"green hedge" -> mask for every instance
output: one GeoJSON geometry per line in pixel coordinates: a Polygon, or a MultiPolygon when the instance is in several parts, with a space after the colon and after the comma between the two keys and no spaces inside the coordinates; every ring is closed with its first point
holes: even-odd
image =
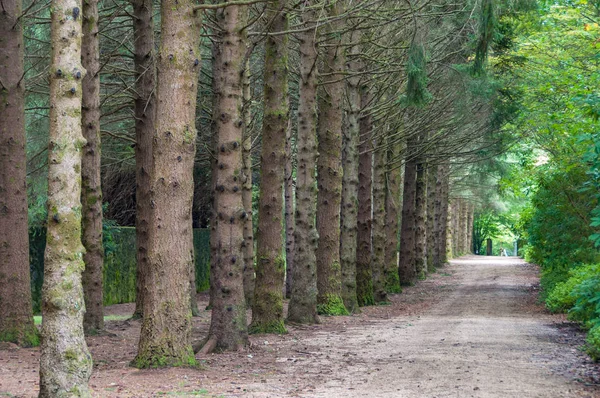
{"type": "MultiPolygon", "coordinates": [[[[136,259],[136,247],[135,228],[129,227],[107,227],[105,231],[104,245],[105,249],[105,256],[103,277],[104,289],[104,304],[108,305],[135,301],[136,259]]],[[[31,280],[34,312],[39,313],[41,308],[41,289],[43,282],[43,260],[46,241],[46,233],[44,229],[30,230],[30,258],[31,280]]],[[[210,255],[209,234],[209,229],[194,229],[194,238],[196,278],[196,288],[198,292],[208,290],[209,286],[210,255]]]]}

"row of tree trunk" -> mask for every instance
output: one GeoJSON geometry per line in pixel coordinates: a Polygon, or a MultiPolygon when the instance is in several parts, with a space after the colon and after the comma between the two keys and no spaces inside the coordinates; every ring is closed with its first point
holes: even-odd
{"type": "MultiPolygon", "coordinates": [[[[238,350],[248,345],[248,333],[285,333],[283,298],[289,292],[288,322],[316,324],[320,315],[342,315],[359,311],[359,307],[387,302],[389,293],[398,293],[447,261],[448,257],[467,253],[471,246],[473,206],[461,199],[450,200],[450,162],[436,160],[426,148],[429,135],[422,131],[398,139],[393,127],[376,116],[372,108],[377,99],[374,84],[362,77],[369,67],[362,55],[362,31],[343,32],[346,2],[333,2],[320,9],[317,2],[307,1],[301,6],[300,53],[300,90],[296,136],[296,181],[294,193],[288,79],[288,21],[286,0],[277,0],[267,6],[263,90],[264,99],[256,255],[253,251],[251,136],[249,130],[249,56],[254,44],[248,40],[248,7],[237,3],[214,8],[213,93],[213,153],[211,243],[211,325],[209,335],[197,348],[206,353],[216,350],[238,350]],[[252,323],[247,325],[246,310],[252,307],[252,323]]],[[[197,135],[195,118],[200,68],[200,31],[203,6],[189,0],[163,0],[161,4],[161,40],[155,58],[152,1],[134,0],[134,16],[136,95],[135,105],[137,204],[136,222],[138,271],[136,313],[142,320],[138,352],[133,364],[139,368],[196,364],[191,337],[195,300],[192,231],[193,170],[197,135]]],[[[102,198],[100,186],[100,119],[98,2],[85,2],[53,0],[50,82],[50,136],[48,156],[48,237],[45,258],[40,396],[90,396],[87,384],[93,364],[83,334],[103,329],[102,290],[102,198]]],[[[0,337],[28,346],[38,343],[32,319],[28,269],[22,28],[20,0],[8,0],[0,14],[0,193],[0,230],[16,232],[0,236],[0,304],[11,301],[19,306],[0,305],[0,337]]],[[[409,115],[419,111],[410,106],[409,115]]]]}

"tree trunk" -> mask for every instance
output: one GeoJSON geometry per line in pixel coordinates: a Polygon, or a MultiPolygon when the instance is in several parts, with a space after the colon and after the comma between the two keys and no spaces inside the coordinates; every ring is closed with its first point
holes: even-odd
{"type": "Polygon", "coordinates": [[[492,256],[493,253],[492,248],[493,250],[492,243],[492,239],[488,238],[486,241],[486,255],[488,256],[492,256]]]}
{"type": "Polygon", "coordinates": [[[441,193],[441,215],[440,226],[441,230],[440,243],[440,265],[444,266],[447,262],[449,258],[449,253],[451,246],[451,240],[452,238],[450,226],[449,207],[449,184],[450,170],[449,165],[446,161],[441,168],[438,177],[442,180],[441,193]]]}
{"type": "MultiPolygon", "coordinates": [[[[427,272],[427,252],[426,254],[427,242],[426,228],[427,220],[427,168],[424,155],[420,155],[416,163],[416,167],[417,171],[416,178],[415,205],[415,266],[418,279],[425,279],[427,272]]],[[[421,143],[424,137],[422,134],[418,139],[421,143]]]]}
{"type": "Polygon", "coordinates": [[[310,324],[318,322],[317,307],[316,250],[318,238],[315,223],[317,192],[315,185],[316,178],[315,174],[317,154],[316,132],[317,114],[316,106],[317,86],[317,32],[314,26],[316,15],[315,11],[311,8],[313,2],[307,1],[301,15],[306,29],[298,34],[298,39],[300,43],[300,76],[301,80],[299,98],[297,144],[296,206],[294,237],[294,267],[292,271],[292,285],[291,298],[288,309],[288,321],[296,323],[305,323],[310,324]]]}
{"type": "Polygon", "coordinates": [[[459,220],[460,216],[459,211],[460,210],[459,201],[457,198],[453,198],[451,202],[451,212],[452,234],[452,258],[456,258],[458,256],[459,248],[459,220]]]}
{"type": "Polygon", "coordinates": [[[100,68],[99,51],[98,20],[98,0],[88,0],[83,2],[82,19],[83,28],[82,49],[82,65],[87,71],[82,83],[82,123],[83,135],[87,142],[82,151],[82,166],[81,170],[82,178],[82,242],[85,248],[84,260],[85,266],[82,276],[86,308],[84,319],[84,329],[86,333],[92,333],[104,329],[103,306],[103,271],[104,253],[102,235],[102,217],[101,162],[100,114],[100,85],[99,72],[100,68]]]}
{"type": "Polygon", "coordinates": [[[22,79],[24,74],[23,59],[23,29],[20,20],[22,9],[21,0],[9,0],[3,2],[3,10],[0,14],[0,239],[0,341],[8,341],[27,347],[39,345],[39,337],[33,322],[29,260],[28,219],[26,176],[26,167],[24,98],[25,86],[22,79]]]}
{"type": "Polygon", "coordinates": [[[373,170],[373,217],[372,254],[371,265],[373,276],[373,283],[374,299],[376,303],[384,303],[388,301],[387,295],[385,287],[386,283],[385,272],[385,257],[386,235],[385,222],[386,218],[385,207],[385,174],[386,152],[384,146],[384,136],[379,136],[374,143],[376,149],[373,155],[374,159],[373,170]]]}
{"type": "MultiPolygon", "coordinates": [[[[318,142],[319,156],[317,163],[318,192],[317,209],[317,229],[319,236],[317,251],[318,310],[320,314],[333,315],[343,315],[348,313],[341,297],[340,233],[340,214],[343,171],[341,165],[342,133],[342,114],[344,83],[342,74],[344,67],[344,56],[340,41],[342,21],[337,20],[325,26],[327,44],[325,48],[323,60],[323,72],[325,76],[319,102],[318,142]]],[[[328,18],[335,18],[343,13],[344,2],[338,1],[328,6],[328,18]]]]}
{"type": "Polygon", "coordinates": [[[415,210],[417,165],[415,156],[417,141],[412,137],[407,140],[407,152],[405,164],[402,213],[400,242],[399,275],[401,285],[413,285],[417,279],[417,274],[415,264],[415,260],[416,256],[415,251],[416,244],[415,243],[416,236],[415,227],[416,218],[415,210]]]}
{"type": "Polygon", "coordinates": [[[243,180],[242,191],[242,196],[243,206],[247,215],[243,227],[244,245],[243,249],[244,263],[243,278],[244,294],[247,308],[251,308],[254,296],[255,277],[254,264],[254,245],[252,195],[253,184],[252,179],[252,133],[250,130],[250,125],[252,117],[250,111],[251,97],[250,74],[250,68],[249,61],[247,61],[244,70],[243,83],[243,113],[244,123],[242,153],[243,164],[242,169],[243,180]]]}
{"type": "MultiPolygon", "coordinates": [[[[251,333],[285,333],[283,309],[283,286],[285,275],[285,260],[283,251],[282,230],[284,167],[286,160],[286,131],[288,127],[289,110],[288,89],[288,35],[267,36],[265,45],[264,94],[264,109],[262,139],[260,195],[259,200],[259,214],[257,236],[257,254],[255,292],[250,329],[251,333]]],[[[271,32],[280,32],[288,30],[288,19],[284,9],[287,0],[280,0],[268,8],[268,20],[273,22],[270,26],[271,32]]]]}
{"type": "Polygon", "coordinates": [[[50,72],[50,127],[48,157],[48,204],[47,241],[44,260],[44,282],[42,290],[42,313],[43,317],[40,365],[40,397],[91,397],[88,384],[92,369],[92,359],[84,339],[83,320],[85,309],[81,274],[85,266],[83,260],[84,248],[81,242],[81,150],[85,144],[81,129],[82,81],[85,71],[80,63],[82,26],[80,17],[81,1],[52,0],[51,33],[52,48],[50,72]]]}
{"type": "Polygon", "coordinates": [[[427,217],[426,238],[427,268],[428,272],[434,272],[437,266],[434,263],[434,256],[435,246],[437,241],[435,229],[435,225],[436,191],[437,166],[430,163],[428,163],[427,168],[427,217]]]}
{"type": "Polygon", "coordinates": [[[217,11],[216,16],[219,27],[218,35],[220,54],[215,60],[213,74],[219,91],[215,93],[215,117],[216,159],[213,178],[214,211],[212,220],[211,247],[211,294],[212,310],[209,337],[201,352],[208,353],[215,349],[236,351],[245,347],[248,343],[246,315],[246,306],[244,294],[244,228],[248,214],[244,206],[240,185],[245,182],[239,178],[243,165],[241,145],[243,138],[243,71],[245,67],[243,63],[246,46],[246,34],[245,30],[247,11],[246,6],[231,6],[217,11]]]}
{"type": "Polygon", "coordinates": [[[136,144],[135,150],[136,168],[136,244],[137,248],[136,303],[134,317],[141,318],[143,313],[143,300],[145,296],[145,276],[147,272],[148,262],[147,254],[148,250],[148,229],[150,213],[150,171],[152,167],[152,144],[155,120],[155,108],[156,98],[154,94],[156,82],[156,76],[154,50],[154,38],[153,9],[151,0],[132,0],[133,10],[134,54],[134,61],[136,78],[135,89],[136,96],[134,105],[136,144]]]}
{"type": "Polygon", "coordinates": [[[196,363],[191,344],[190,269],[193,265],[192,225],[193,173],[196,140],[195,117],[198,73],[200,68],[199,29],[199,18],[193,10],[193,3],[189,0],[164,0],[161,5],[161,42],[158,59],[156,118],[152,149],[153,163],[150,175],[150,205],[148,244],[148,264],[145,283],[146,287],[143,308],[143,319],[137,356],[133,364],[139,368],[191,365],[196,363]]]}
{"type": "MultiPolygon", "coordinates": [[[[359,115],[361,106],[360,93],[360,77],[354,76],[348,79],[346,85],[347,107],[347,128],[343,128],[343,154],[342,159],[344,171],[342,185],[341,220],[340,243],[340,255],[342,278],[342,296],[345,308],[351,313],[359,312],[359,307],[357,295],[357,271],[356,267],[357,251],[357,242],[359,163],[358,155],[359,135],[359,115]]],[[[361,33],[357,30],[353,30],[350,35],[350,42],[352,46],[349,51],[347,67],[349,72],[358,72],[362,69],[358,57],[360,50],[358,43],[361,33]]]]}
{"type": "Polygon", "coordinates": [[[135,231],[137,251],[136,257],[137,263],[135,307],[134,318],[142,318],[144,306],[145,288],[144,282],[148,266],[148,224],[150,216],[150,170],[152,166],[152,137],[154,133],[154,125],[156,98],[154,91],[156,84],[156,71],[154,63],[154,24],[152,16],[152,0],[133,0],[133,34],[135,74],[135,91],[137,95],[135,99],[135,195],[135,231]]]}
{"type": "MultiPolygon", "coordinates": [[[[366,114],[360,118],[359,123],[360,134],[359,139],[359,169],[358,208],[356,270],[357,295],[359,306],[375,305],[371,264],[372,248],[372,144],[371,136],[372,132],[372,115],[366,114]]],[[[369,95],[364,88],[361,92],[361,107],[366,107],[369,102],[369,95]]]]}
{"type": "Polygon", "coordinates": [[[474,208],[474,204],[470,203],[468,204],[467,225],[467,253],[472,254],[473,252],[473,228],[474,208]]]}
{"type": "Polygon", "coordinates": [[[402,141],[394,143],[389,143],[389,147],[387,151],[387,164],[389,168],[386,174],[386,236],[385,267],[386,291],[389,293],[401,293],[401,288],[398,273],[398,236],[400,201],[401,196],[400,192],[402,181],[401,169],[393,163],[399,161],[402,151],[402,141]]]}
{"type": "Polygon", "coordinates": [[[443,188],[442,178],[443,166],[439,165],[434,167],[434,177],[431,181],[433,188],[433,227],[432,266],[434,268],[440,268],[443,264],[441,261],[441,253],[445,246],[442,243],[442,232],[446,225],[445,220],[442,223],[442,203],[443,201],[442,196],[443,188]]]}
{"type": "Polygon", "coordinates": [[[460,240],[460,255],[465,255],[468,250],[468,212],[469,203],[464,199],[460,201],[460,235],[461,233],[460,240]]]}
{"type": "Polygon", "coordinates": [[[286,240],[286,264],[285,297],[291,297],[292,275],[294,264],[293,258],[294,252],[294,204],[293,200],[294,196],[294,187],[292,149],[292,129],[290,121],[286,130],[286,147],[285,145],[286,158],[284,174],[284,188],[285,210],[286,240]]]}

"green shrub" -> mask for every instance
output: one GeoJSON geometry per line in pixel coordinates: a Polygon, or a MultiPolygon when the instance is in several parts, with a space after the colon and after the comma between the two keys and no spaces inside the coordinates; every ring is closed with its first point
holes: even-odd
{"type": "Polygon", "coordinates": [[[596,324],[589,332],[587,336],[587,343],[586,350],[592,359],[596,362],[600,360],[600,324],[596,324]]]}
{"type": "Polygon", "coordinates": [[[585,327],[590,328],[596,325],[600,324],[600,275],[598,272],[598,265],[596,265],[592,271],[594,273],[584,278],[573,290],[571,295],[575,300],[575,304],[569,311],[569,318],[582,323],[585,327]]]}
{"type": "MultiPolygon", "coordinates": [[[[568,271],[568,279],[555,283],[553,288],[548,293],[546,300],[546,305],[549,310],[553,312],[564,312],[568,311],[575,306],[577,298],[573,293],[580,284],[586,280],[600,273],[600,264],[594,264],[590,265],[584,265],[568,271]]],[[[564,274],[564,270],[560,270],[559,272],[555,272],[554,278],[564,274]]],[[[546,280],[552,279],[547,275],[546,280]]]]}

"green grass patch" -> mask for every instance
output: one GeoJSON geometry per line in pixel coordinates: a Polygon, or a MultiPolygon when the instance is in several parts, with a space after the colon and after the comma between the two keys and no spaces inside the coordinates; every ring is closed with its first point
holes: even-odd
{"type": "MultiPolygon", "coordinates": [[[[116,321],[123,321],[131,318],[131,316],[129,315],[108,315],[103,317],[105,322],[116,321]]],[[[34,316],[34,324],[39,326],[42,322],[42,317],[41,315],[38,315],[34,316]]]]}

